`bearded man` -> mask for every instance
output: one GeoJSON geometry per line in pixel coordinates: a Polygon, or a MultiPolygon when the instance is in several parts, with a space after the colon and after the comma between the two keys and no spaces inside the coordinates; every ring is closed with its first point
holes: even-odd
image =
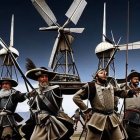
{"type": "Polygon", "coordinates": [[[125,119],[124,117],[126,124],[126,130],[128,135],[128,139],[131,140],[140,140],[140,89],[138,85],[139,85],[140,77],[140,73],[134,70],[131,70],[131,73],[128,75],[127,80],[129,83],[128,87],[127,85],[127,90],[131,90],[131,92],[129,92],[128,97],[130,98],[126,98],[125,101],[126,108],[125,113],[125,119]]]}
{"type": "MultiPolygon", "coordinates": [[[[27,60],[26,67],[27,71],[25,75],[26,75],[26,77],[31,79],[37,82],[38,84],[38,88],[35,89],[27,94],[25,95],[29,98],[29,102],[31,113],[31,122],[35,122],[35,127],[33,123],[31,128],[30,130],[32,133],[33,134],[30,136],[31,133],[28,133],[28,139],[33,140],[58,140],[62,138],[67,134],[68,130],[64,124],[57,118],[62,106],[62,100],[63,100],[62,96],[61,91],[58,85],[50,85],[50,81],[56,76],[56,73],[54,72],[49,71],[47,68],[43,67],[36,67],[32,60],[28,59],[27,60]],[[32,129],[33,127],[33,133],[32,130],[32,129]]],[[[28,123],[27,125],[29,126],[30,124],[28,123]]],[[[23,126],[23,128],[22,131],[24,128],[23,126]]]]}
{"type": "Polygon", "coordinates": [[[14,89],[18,84],[16,81],[10,78],[2,78],[0,81],[1,88],[0,93],[0,139],[3,140],[9,140],[13,139],[15,140],[19,140],[20,138],[18,130],[18,126],[17,122],[20,122],[24,119],[16,113],[15,112],[17,106],[19,102],[23,102],[26,98],[26,94],[24,92],[24,94],[14,89]]]}
{"type": "Polygon", "coordinates": [[[86,140],[122,140],[126,138],[127,136],[124,129],[119,120],[115,112],[114,111],[114,96],[124,97],[127,95],[126,94],[125,90],[121,90],[118,86],[116,87],[115,87],[110,83],[107,80],[107,72],[103,69],[99,69],[96,73],[95,78],[95,82],[90,82],[83,86],[83,88],[76,92],[76,93],[73,98],[73,100],[76,104],[83,112],[85,115],[87,119],[85,120],[89,120],[87,123],[87,133],[86,140]],[[92,110],[92,115],[90,119],[89,117],[89,109],[82,100],[88,99],[90,102],[90,103],[92,110]]]}

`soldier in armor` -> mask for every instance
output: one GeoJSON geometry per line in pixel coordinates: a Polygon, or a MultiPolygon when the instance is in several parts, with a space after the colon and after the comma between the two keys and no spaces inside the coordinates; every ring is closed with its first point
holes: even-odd
{"type": "Polygon", "coordinates": [[[19,140],[20,138],[18,131],[18,127],[17,122],[21,122],[23,119],[19,114],[15,113],[16,108],[18,104],[18,102],[22,102],[26,99],[26,95],[21,93],[13,88],[14,87],[15,87],[19,84],[16,81],[10,78],[4,78],[0,80],[1,89],[0,92],[0,139],[3,140],[19,140]]]}
{"type": "Polygon", "coordinates": [[[96,73],[95,78],[95,82],[90,82],[83,86],[83,88],[76,92],[76,93],[73,98],[73,100],[81,110],[82,110],[86,117],[88,121],[87,122],[87,133],[86,140],[122,140],[128,137],[116,114],[115,112],[114,114],[114,96],[124,97],[127,95],[126,94],[125,90],[121,90],[119,87],[115,87],[107,81],[107,75],[105,70],[103,69],[99,69],[96,73]],[[92,115],[93,116],[89,117],[89,110],[88,108],[82,100],[86,100],[84,99],[88,99],[92,108],[92,115]]]}
{"type": "Polygon", "coordinates": [[[57,116],[60,110],[60,108],[62,104],[62,98],[60,90],[58,85],[51,86],[49,85],[49,81],[53,79],[55,77],[56,73],[48,71],[48,69],[44,67],[37,68],[31,69],[30,70],[26,67],[29,67],[30,64],[28,62],[28,66],[25,67],[29,70],[26,73],[26,77],[36,81],[38,81],[39,84],[38,85],[39,87],[31,92],[28,93],[28,97],[30,98],[30,103],[29,103],[32,110],[32,112],[36,123],[32,134],[30,140],[58,140],[64,136],[66,134],[67,130],[67,129],[62,122],[57,119],[57,116]]]}
{"type": "Polygon", "coordinates": [[[128,139],[131,140],[140,140],[140,88],[138,87],[140,79],[140,73],[139,73],[134,70],[133,69],[129,75],[128,74],[127,81],[129,82],[129,86],[128,84],[127,89],[131,91],[130,93],[129,91],[128,97],[130,98],[126,98],[125,101],[126,108],[125,113],[125,119],[124,117],[126,124],[126,130],[128,135],[128,139]]]}
{"type": "Polygon", "coordinates": [[[75,114],[70,118],[74,118],[75,128],[74,129],[76,132],[77,128],[78,123],[79,121],[84,129],[84,125],[81,119],[82,115],[82,114],[79,108],[75,110],[75,114]]]}

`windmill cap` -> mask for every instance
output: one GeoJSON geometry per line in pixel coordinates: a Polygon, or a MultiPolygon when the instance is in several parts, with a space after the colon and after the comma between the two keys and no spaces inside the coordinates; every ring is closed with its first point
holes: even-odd
{"type": "Polygon", "coordinates": [[[0,86],[3,82],[7,82],[11,83],[12,88],[13,87],[16,87],[18,84],[16,81],[8,77],[0,79],[0,86]]]}
{"type": "Polygon", "coordinates": [[[127,77],[127,81],[129,82],[132,78],[133,77],[139,77],[139,81],[140,79],[140,73],[135,70],[131,70],[131,72],[127,77]]]}
{"type": "Polygon", "coordinates": [[[49,82],[51,80],[55,77],[57,73],[49,71],[48,70],[48,69],[44,67],[39,67],[41,68],[35,68],[28,71],[27,71],[25,75],[26,77],[31,79],[37,81],[40,76],[43,75],[47,75],[48,77],[49,82]]]}

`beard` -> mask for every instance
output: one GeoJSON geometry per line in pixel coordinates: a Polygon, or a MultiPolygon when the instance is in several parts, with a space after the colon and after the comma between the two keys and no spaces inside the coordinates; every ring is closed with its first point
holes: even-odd
{"type": "Polygon", "coordinates": [[[98,76],[98,81],[102,84],[107,84],[107,79],[103,79],[99,77],[98,76]]]}
{"type": "Polygon", "coordinates": [[[136,87],[139,85],[139,82],[137,82],[132,84],[136,87]]]}
{"type": "Polygon", "coordinates": [[[48,87],[48,82],[42,82],[40,84],[39,82],[39,86],[42,88],[44,88],[48,87]]]}

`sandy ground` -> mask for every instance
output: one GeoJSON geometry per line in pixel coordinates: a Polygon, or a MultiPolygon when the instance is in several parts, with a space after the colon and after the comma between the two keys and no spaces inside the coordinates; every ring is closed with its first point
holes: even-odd
{"type": "MultiPolygon", "coordinates": [[[[81,136],[81,131],[76,131],[72,137],[71,136],[71,140],[79,140],[80,134],[81,136]]],[[[84,133],[80,140],[85,140],[85,136],[84,133]]]]}
{"type": "MultiPolygon", "coordinates": [[[[79,140],[79,138],[83,129],[82,128],[82,124],[81,126],[80,122],[78,122],[77,130],[76,130],[71,138],[71,140],[79,140]]],[[[85,134],[84,132],[80,140],[85,140],[85,134]]]]}

